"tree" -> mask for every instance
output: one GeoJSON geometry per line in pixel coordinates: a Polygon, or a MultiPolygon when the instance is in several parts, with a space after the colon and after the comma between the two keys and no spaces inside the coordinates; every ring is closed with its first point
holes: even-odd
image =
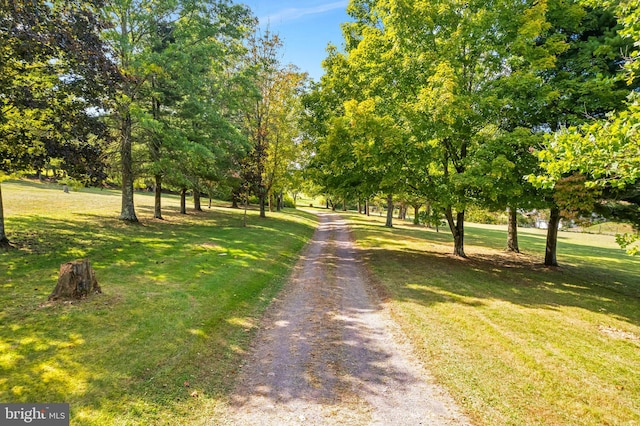
{"type": "MultiPolygon", "coordinates": [[[[50,158],[60,158],[66,171],[75,176],[81,176],[93,183],[105,178],[102,168],[102,148],[98,141],[106,137],[104,125],[93,111],[103,108],[105,99],[109,96],[118,77],[99,36],[105,25],[96,13],[102,6],[102,1],[61,1],[46,2],[30,1],[3,1],[0,12],[0,99],[0,176],[17,172],[41,169],[50,158]]],[[[0,203],[0,244],[6,248],[9,244],[4,225],[4,215],[0,203]]]]}
{"type": "Polygon", "coordinates": [[[251,99],[252,105],[245,114],[244,126],[253,148],[243,163],[243,175],[249,189],[258,196],[260,207],[260,217],[266,217],[266,203],[275,183],[284,176],[284,172],[291,163],[296,151],[296,144],[299,139],[298,116],[300,112],[299,99],[306,77],[291,67],[282,67],[278,56],[282,43],[277,34],[273,34],[267,30],[263,35],[257,32],[249,39],[249,53],[247,59],[249,68],[254,72],[253,80],[257,88],[257,92],[251,99]]]}
{"type": "MultiPolygon", "coordinates": [[[[194,129],[194,122],[200,122],[210,130],[219,123],[220,110],[214,108],[212,92],[213,74],[220,72],[220,66],[226,63],[226,54],[232,57],[237,54],[239,42],[253,23],[246,7],[223,1],[211,0],[200,2],[166,0],[157,2],[150,8],[144,1],[112,0],[104,12],[113,25],[113,29],[105,33],[105,38],[112,46],[119,67],[125,78],[113,109],[112,116],[118,137],[123,190],[120,219],[137,222],[133,197],[134,165],[133,144],[148,141],[151,158],[151,169],[157,180],[156,189],[161,189],[161,178],[167,164],[163,159],[164,149],[181,150],[180,144],[190,138],[185,132],[202,136],[205,132],[194,129]],[[185,113],[194,113],[191,121],[185,119],[185,113]]],[[[160,216],[159,207],[155,215],[160,216]]]]}
{"type": "Polygon", "coordinates": [[[517,215],[518,209],[530,210],[534,208],[543,208],[542,194],[524,177],[536,172],[538,168],[537,159],[530,151],[533,147],[539,146],[543,135],[537,134],[528,128],[515,128],[512,132],[497,128],[488,128],[481,134],[482,140],[478,147],[476,154],[469,162],[467,172],[464,177],[464,181],[473,192],[480,205],[494,211],[507,209],[509,214],[507,240],[507,251],[520,253],[517,235],[517,215]]]}
{"type": "MultiPolygon", "coordinates": [[[[567,13],[557,12],[551,15],[552,25],[548,33],[550,37],[560,34],[566,38],[569,48],[557,58],[558,66],[544,75],[546,82],[552,90],[545,123],[554,133],[538,154],[541,165],[548,175],[533,180],[539,186],[551,188],[577,171],[593,177],[598,182],[605,184],[609,177],[622,186],[634,180],[633,165],[622,162],[621,173],[617,179],[617,151],[623,157],[637,153],[633,143],[629,144],[628,135],[621,131],[618,139],[608,132],[611,125],[620,130],[624,128],[626,119],[633,115],[633,98],[631,98],[629,111],[616,114],[612,111],[623,109],[626,95],[635,87],[632,81],[626,81],[632,85],[627,87],[619,67],[624,63],[624,52],[630,51],[632,40],[622,37],[621,27],[611,8],[598,4],[587,6],[576,3],[571,5],[573,19],[567,19],[567,13]],[[603,121],[608,115],[614,119],[608,124],[603,121]],[[600,160],[595,155],[605,155],[600,160]],[[622,119],[616,123],[616,115],[622,119]]],[[[552,266],[558,265],[555,254],[557,228],[550,223],[545,264],[552,266]]],[[[551,207],[553,219],[559,222],[561,216],[559,202],[564,204],[564,211],[570,210],[568,202],[563,202],[556,193],[555,200],[551,207]]]]}
{"type": "Polygon", "coordinates": [[[161,207],[160,203],[163,177],[172,170],[171,153],[183,149],[190,150],[189,141],[198,143],[206,147],[213,155],[207,165],[200,164],[198,173],[192,173],[193,189],[197,200],[202,180],[215,180],[223,173],[219,168],[227,162],[223,159],[235,151],[246,147],[246,139],[242,137],[233,118],[238,112],[239,81],[237,68],[245,51],[242,41],[253,22],[245,8],[218,4],[208,7],[183,7],[180,18],[168,22],[158,21],[150,38],[152,46],[140,54],[149,69],[149,84],[145,85],[140,96],[140,105],[144,108],[145,116],[141,119],[142,138],[148,146],[150,155],[148,167],[154,177],[156,194],[155,217],[161,218],[161,207]]]}
{"type": "Polygon", "coordinates": [[[286,185],[286,180],[299,155],[299,144],[301,137],[301,131],[299,125],[301,110],[301,96],[306,76],[293,67],[289,66],[276,72],[272,97],[270,104],[272,110],[270,123],[269,142],[266,153],[263,181],[268,193],[272,193],[274,189],[279,189],[279,200],[286,185]]]}
{"type": "Polygon", "coordinates": [[[454,240],[454,254],[464,256],[464,222],[466,205],[477,202],[477,194],[471,191],[467,183],[471,176],[468,169],[483,141],[479,135],[489,127],[496,126],[499,117],[497,80],[506,73],[516,57],[528,59],[534,52],[544,59],[548,54],[541,54],[534,48],[543,24],[545,3],[519,1],[490,3],[484,1],[454,2],[445,9],[436,1],[408,2],[396,0],[352,1],[352,9],[358,25],[367,27],[353,43],[365,45],[366,39],[374,36],[377,41],[369,44],[384,46],[376,61],[370,60],[366,62],[382,64],[387,70],[376,70],[376,78],[394,88],[384,98],[396,103],[393,116],[404,118],[411,142],[408,154],[411,186],[437,198],[438,204],[442,205],[454,240]]]}

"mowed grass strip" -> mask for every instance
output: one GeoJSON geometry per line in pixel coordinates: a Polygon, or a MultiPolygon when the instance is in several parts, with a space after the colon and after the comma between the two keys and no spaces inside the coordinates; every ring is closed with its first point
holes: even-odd
{"type": "Polygon", "coordinates": [[[447,229],[434,231],[397,222],[394,229],[383,228],[383,218],[350,215],[349,219],[374,277],[402,328],[414,344],[417,354],[442,384],[446,385],[475,423],[485,425],[640,425],[640,257],[629,257],[616,245],[614,237],[561,232],[558,250],[559,268],[543,268],[545,234],[542,230],[520,229],[521,255],[505,253],[506,229],[498,227],[468,224],[466,228],[466,250],[469,260],[452,257],[452,239],[447,229]]]}
{"type": "Polygon", "coordinates": [[[59,186],[27,182],[4,182],[2,186],[8,236],[18,249],[0,254],[0,402],[69,402],[74,425],[137,424],[203,424],[212,420],[226,399],[261,313],[282,286],[301,249],[313,233],[316,222],[314,215],[289,209],[284,213],[270,213],[268,219],[260,219],[255,211],[248,212],[248,227],[242,227],[243,211],[230,209],[220,203],[185,216],[178,214],[178,199],[169,195],[163,198],[165,220],[153,220],[153,194],[136,194],[136,205],[141,224],[131,225],[117,220],[121,195],[115,191],[89,189],[65,194],[59,186]],[[104,293],[76,303],[47,303],[47,297],[55,286],[60,264],[78,258],[90,258],[104,293]]]}

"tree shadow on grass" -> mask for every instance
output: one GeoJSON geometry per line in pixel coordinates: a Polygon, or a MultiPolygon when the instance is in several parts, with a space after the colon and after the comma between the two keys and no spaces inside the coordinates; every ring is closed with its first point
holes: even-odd
{"type": "Polygon", "coordinates": [[[238,213],[227,215],[214,211],[183,218],[170,214],[167,221],[143,220],[143,226],[130,226],[114,218],[78,214],[69,220],[24,216],[11,218],[12,238],[19,247],[12,252],[0,254],[0,262],[8,267],[0,270],[0,321],[2,325],[0,335],[0,400],[7,402],[71,402],[74,424],[96,424],[96,418],[136,421],[140,415],[151,423],[172,423],[166,419],[189,415],[193,404],[224,397],[230,379],[251,335],[250,317],[269,301],[313,228],[312,223],[287,221],[275,218],[259,222],[260,227],[241,228],[236,226],[238,213]],[[55,285],[59,264],[79,257],[90,258],[104,293],[80,302],[48,304],[45,299],[55,285]],[[194,390],[201,398],[190,397],[194,390]]]}
{"type": "MultiPolygon", "coordinates": [[[[475,253],[469,259],[461,259],[448,254],[405,249],[399,250],[377,249],[365,250],[363,254],[374,271],[384,275],[381,279],[388,282],[387,292],[395,298],[410,301],[428,306],[439,303],[459,303],[479,306],[494,300],[500,300],[523,306],[535,308],[555,309],[560,306],[576,307],[595,312],[606,312],[640,326],[640,313],[637,308],[640,301],[640,286],[634,273],[608,268],[606,263],[592,266],[586,270],[579,266],[567,266],[560,268],[546,268],[534,257],[501,252],[493,253],[475,253]],[[389,276],[399,277],[392,285],[389,276]]],[[[619,254],[609,253],[614,258],[619,258],[619,254]]]]}

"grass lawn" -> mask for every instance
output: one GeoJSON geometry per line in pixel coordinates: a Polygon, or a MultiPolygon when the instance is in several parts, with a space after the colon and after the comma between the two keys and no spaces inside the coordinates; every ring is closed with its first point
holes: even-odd
{"type": "Polygon", "coordinates": [[[215,417],[217,407],[224,403],[256,325],[256,319],[278,290],[316,225],[314,215],[289,209],[284,213],[270,213],[267,219],[260,219],[255,211],[249,211],[247,228],[242,227],[242,211],[230,209],[219,203],[203,212],[191,212],[186,216],[178,214],[180,201],[171,195],[163,198],[165,221],[153,220],[153,194],[136,194],[136,209],[142,224],[132,225],[119,221],[120,195],[114,191],[86,190],[64,194],[60,186],[21,181],[2,183],[8,237],[18,248],[0,255],[0,402],[69,402],[73,425],[178,424],[203,424],[215,417]],[[47,297],[55,286],[59,266],[68,260],[90,258],[103,293],[84,301],[72,303],[47,303],[47,297]]]}
{"type": "Polygon", "coordinates": [[[453,244],[448,228],[439,232],[397,222],[394,229],[383,228],[384,218],[363,216],[350,213],[348,218],[355,231],[358,244],[364,251],[375,280],[386,295],[394,316],[414,344],[417,354],[440,382],[448,388],[474,422],[489,425],[640,425],[640,257],[628,257],[616,244],[613,236],[570,233],[559,233],[558,258],[561,268],[543,268],[545,232],[532,229],[520,229],[519,237],[522,255],[507,254],[502,250],[506,245],[506,227],[467,224],[466,230],[466,260],[451,256],[453,244]]]}

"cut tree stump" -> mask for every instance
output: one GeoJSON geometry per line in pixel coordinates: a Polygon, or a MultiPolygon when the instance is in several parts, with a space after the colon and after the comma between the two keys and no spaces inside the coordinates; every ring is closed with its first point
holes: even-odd
{"type": "Polygon", "coordinates": [[[102,293],[96,279],[95,273],[88,259],[83,259],[65,263],[61,265],[57,284],[53,292],[49,295],[48,300],[71,299],[80,299],[92,294],[102,293]]]}

